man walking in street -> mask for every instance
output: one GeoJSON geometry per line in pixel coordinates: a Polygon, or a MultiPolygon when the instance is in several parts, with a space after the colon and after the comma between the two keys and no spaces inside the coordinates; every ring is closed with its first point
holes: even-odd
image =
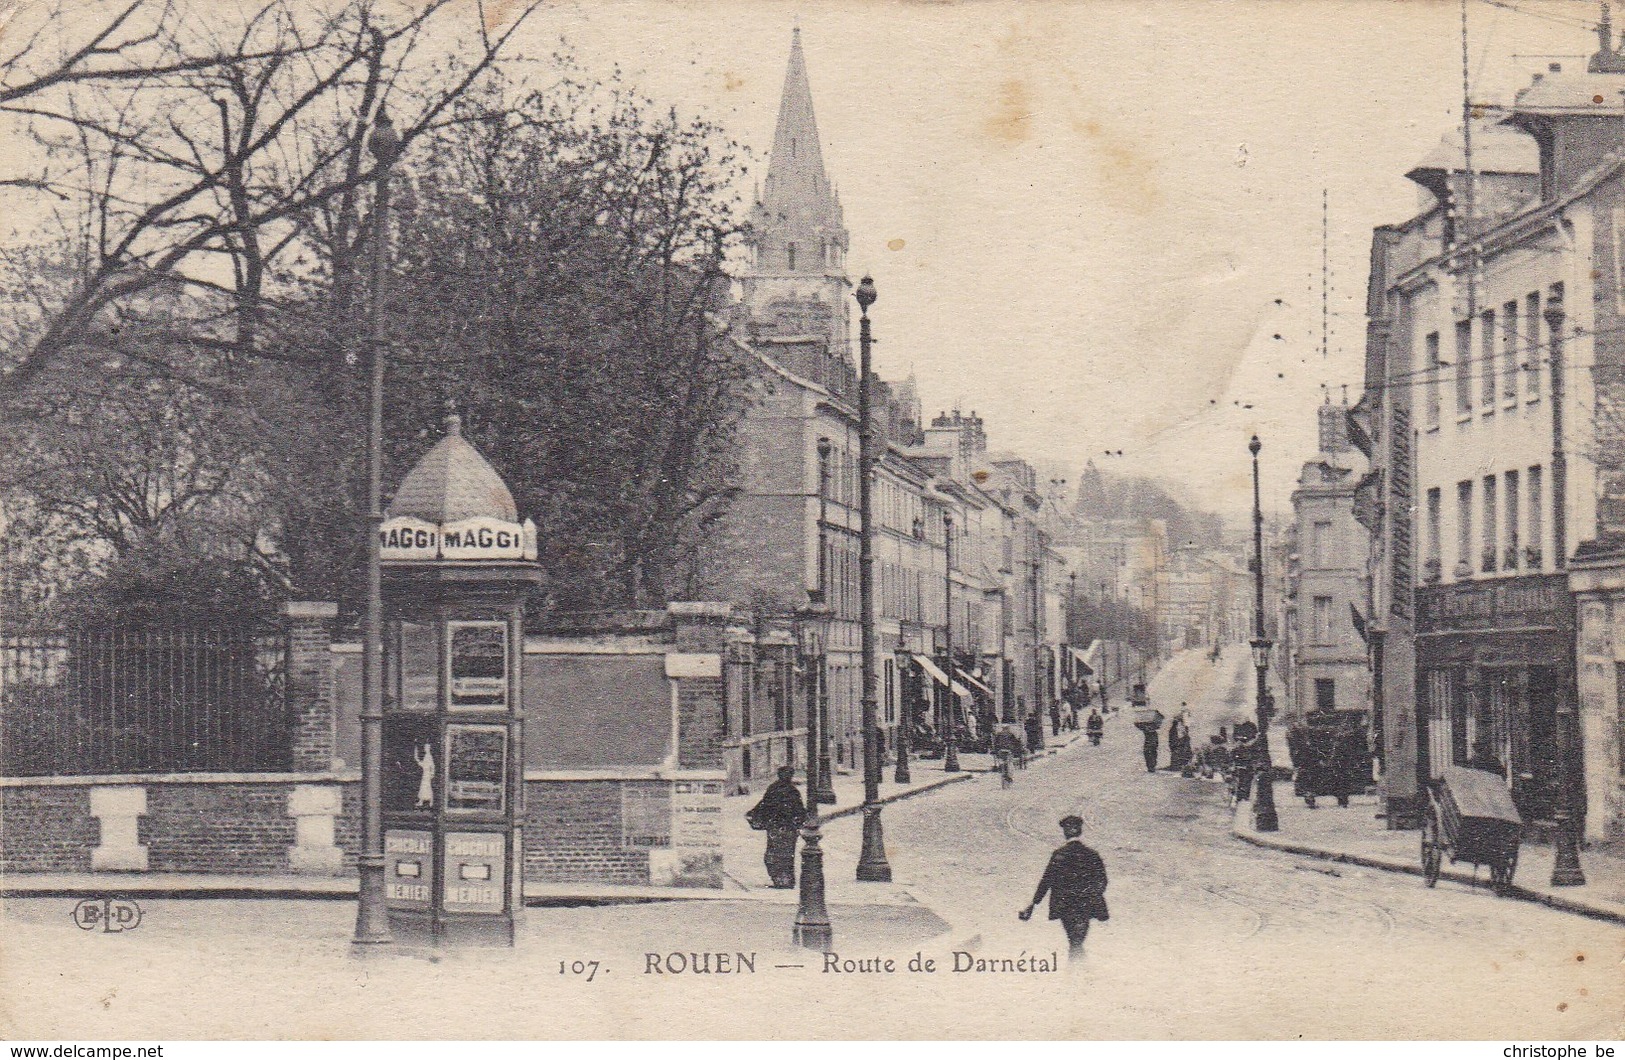
{"type": "Polygon", "coordinates": [[[796,884],[795,855],[798,831],[806,814],[806,807],[793,779],[794,769],[788,765],[778,769],[778,779],[768,787],[759,803],[746,814],[752,829],[767,831],[767,839],[764,861],[774,889],[788,889],[796,884]]]}
{"type": "Polygon", "coordinates": [[[1098,853],[1081,841],[1082,819],[1074,814],[1061,818],[1060,825],[1065,841],[1051,856],[1031,903],[1017,915],[1024,921],[1030,919],[1036,906],[1049,895],[1049,919],[1060,921],[1068,939],[1070,959],[1082,958],[1084,944],[1091,920],[1107,921],[1110,917],[1104,897],[1108,881],[1103,861],[1098,853]]]}

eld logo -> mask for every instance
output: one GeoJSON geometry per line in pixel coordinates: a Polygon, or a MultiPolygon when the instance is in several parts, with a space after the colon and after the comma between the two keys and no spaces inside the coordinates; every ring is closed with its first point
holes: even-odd
{"type": "Polygon", "coordinates": [[[121,898],[89,898],[80,901],[73,909],[72,917],[76,925],[83,930],[91,931],[99,928],[107,934],[136,929],[142,921],[142,914],[139,906],[133,899],[121,898]]]}

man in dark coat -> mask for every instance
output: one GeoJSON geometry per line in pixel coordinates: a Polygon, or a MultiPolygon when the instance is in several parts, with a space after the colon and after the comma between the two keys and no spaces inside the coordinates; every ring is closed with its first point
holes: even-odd
{"type": "Polygon", "coordinates": [[[1066,842],[1052,854],[1032,901],[1019,915],[1022,920],[1028,920],[1039,902],[1049,895],[1049,919],[1060,921],[1067,936],[1071,959],[1081,958],[1091,920],[1107,921],[1109,914],[1104,897],[1108,880],[1103,861],[1098,853],[1081,842],[1082,820],[1078,816],[1070,815],[1061,819],[1060,826],[1066,842]]]}
{"type": "Polygon", "coordinates": [[[760,801],[746,816],[753,826],[768,832],[764,861],[774,889],[794,888],[796,881],[795,853],[798,831],[807,812],[801,796],[793,781],[794,769],[783,765],[778,771],[778,779],[768,787],[760,801]]]}

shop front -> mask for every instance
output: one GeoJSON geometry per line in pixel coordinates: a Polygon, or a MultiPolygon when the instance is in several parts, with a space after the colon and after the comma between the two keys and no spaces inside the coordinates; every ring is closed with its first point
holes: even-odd
{"type": "MultiPolygon", "coordinates": [[[[1526,822],[1550,822],[1560,794],[1557,722],[1562,697],[1574,695],[1575,610],[1565,575],[1553,574],[1420,587],[1416,591],[1418,783],[1433,779],[1448,765],[1470,766],[1495,772],[1505,779],[1526,822]]],[[[1578,761],[1571,763],[1574,777],[1580,775],[1578,761]]]]}

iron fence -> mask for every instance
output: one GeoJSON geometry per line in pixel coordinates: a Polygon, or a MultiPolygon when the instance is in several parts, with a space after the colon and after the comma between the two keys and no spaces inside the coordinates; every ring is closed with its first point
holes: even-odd
{"type": "Polygon", "coordinates": [[[0,631],[0,773],[11,776],[130,774],[181,772],[280,772],[291,768],[290,724],[285,688],[286,635],[247,625],[240,627],[153,629],[108,628],[40,631],[0,631]]]}

